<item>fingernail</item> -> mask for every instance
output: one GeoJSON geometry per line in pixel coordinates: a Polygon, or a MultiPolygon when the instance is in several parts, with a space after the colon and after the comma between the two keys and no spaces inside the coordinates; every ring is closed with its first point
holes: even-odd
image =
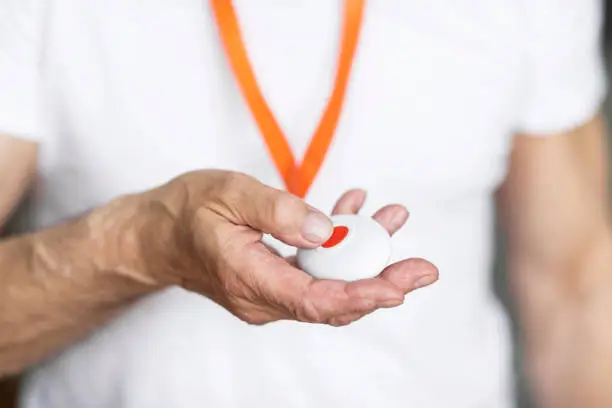
{"type": "Polygon", "coordinates": [[[333,225],[330,219],[323,214],[317,211],[311,211],[304,220],[302,227],[302,236],[307,240],[313,243],[320,244],[324,243],[331,235],[333,230],[333,225]]]}
{"type": "Polygon", "coordinates": [[[434,275],[426,275],[415,282],[413,286],[414,289],[418,289],[431,284],[435,282],[438,278],[434,275]]]}

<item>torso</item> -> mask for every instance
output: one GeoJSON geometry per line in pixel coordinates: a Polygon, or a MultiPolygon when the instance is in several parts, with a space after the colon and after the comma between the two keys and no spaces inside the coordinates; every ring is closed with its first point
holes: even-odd
{"type": "MultiPolygon", "coordinates": [[[[406,1],[369,1],[345,106],[332,147],[307,199],[327,211],[343,190],[357,186],[369,190],[368,212],[391,201],[405,204],[412,214],[408,226],[394,238],[394,258],[425,257],[440,267],[440,281],[431,288],[410,295],[404,306],[374,314],[346,328],[328,328],[286,322],[250,328],[205,299],[174,289],[150,299],[96,335],[103,339],[79,345],[64,359],[89,382],[98,382],[110,365],[136,383],[145,377],[157,385],[149,395],[129,394],[130,406],[255,406],[458,407],[503,406],[510,390],[506,321],[491,291],[489,272],[492,250],[493,192],[503,178],[522,86],[520,37],[515,0],[406,1]],[[159,391],[170,383],[185,404],[164,402],[171,392],[159,391]],[[135,350],[148,352],[152,360],[129,358],[135,350]],[[178,361],[191,361],[187,368],[178,361]],[[150,372],[160,372],[153,381],[150,372]]],[[[185,171],[201,168],[224,168],[246,172],[275,187],[283,186],[226,63],[211,12],[206,1],[59,0],[51,7],[45,75],[51,109],[48,126],[53,141],[43,148],[42,181],[34,214],[37,226],[49,225],[121,194],[151,188],[185,171]]],[[[245,1],[235,2],[254,69],[265,96],[300,158],[317,123],[333,84],[340,30],[341,1],[245,1]]]]}

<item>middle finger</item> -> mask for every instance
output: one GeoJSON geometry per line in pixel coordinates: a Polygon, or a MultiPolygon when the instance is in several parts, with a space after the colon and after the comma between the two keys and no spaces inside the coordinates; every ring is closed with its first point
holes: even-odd
{"type": "Polygon", "coordinates": [[[372,216],[379,224],[385,228],[390,235],[392,235],[400,229],[406,222],[408,220],[409,214],[407,210],[404,206],[397,204],[392,204],[381,208],[372,216]]]}

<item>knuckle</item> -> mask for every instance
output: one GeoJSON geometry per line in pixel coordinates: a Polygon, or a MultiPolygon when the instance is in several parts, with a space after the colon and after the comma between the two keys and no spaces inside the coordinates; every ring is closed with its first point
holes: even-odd
{"type": "Polygon", "coordinates": [[[251,177],[243,173],[227,171],[220,175],[211,186],[210,196],[212,200],[231,205],[239,203],[244,191],[252,180],[251,177]]]}
{"type": "Polygon", "coordinates": [[[372,312],[348,312],[350,313],[345,313],[334,316],[329,320],[329,324],[335,326],[346,326],[351,324],[365,317],[372,312]]]}
{"type": "Polygon", "coordinates": [[[364,301],[359,305],[353,309],[354,313],[359,313],[364,315],[370,313],[371,313],[377,309],[378,307],[377,303],[373,300],[367,300],[369,301],[364,301]]]}
{"type": "Polygon", "coordinates": [[[234,222],[239,222],[242,218],[245,206],[250,206],[254,196],[253,192],[255,187],[259,182],[250,176],[243,173],[235,172],[225,172],[212,186],[206,206],[214,212],[234,222]]]}
{"type": "Polygon", "coordinates": [[[221,171],[203,170],[195,170],[183,174],[170,181],[168,184],[171,188],[171,192],[174,200],[179,200],[188,206],[199,206],[206,198],[210,192],[214,183],[221,175],[221,171]]]}
{"type": "Polygon", "coordinates": [[[294,308],[293,314],[298,321],[313,323],[318,324],[325,323],[325,318],[315,306],[312,302],[306,300],[301,302],[299,306],[294,308]]]}
{"type": "Polygon", "coordinates": [[[234,311],[234,314],[241,320],[251,325],[259,326],[264,325],[273,321],[271,317],[265,313],[251,310],[245,308],[241,308],[234,311]]]}
{"type": "Polygon", "coordinates": [[[239,198],[241,191],[244,187],[245,181],[244,179],[246,176],[240,173],[228,172],[216,183],[216,194],[218,197],[222,197],[224,201],[233,201],[239,198]]]}
{"type": "Polygon", "coordinates": [[[244,173],[236,172],[227,172],[223,179],[223,183],[226,188],[232,190],[236,190],[240,191],[252,178],[244,173]]]}
{"type": "Polygon", "coordinates": [[[355,319],[351,317],[343,316],[338,316],[340,317],[335,317],[331,318],[328,322],[329,325],[336,327],[340,327],[347,326],[354,322],[357,319],[355,319]]]}

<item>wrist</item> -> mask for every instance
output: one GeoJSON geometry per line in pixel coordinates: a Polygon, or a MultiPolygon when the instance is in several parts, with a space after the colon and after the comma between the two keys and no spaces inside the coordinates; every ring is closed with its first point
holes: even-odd
{"type": "Polygon", "coordinates": [[[154,224],[147,210],[147,203],[141,195],[128,195],[116,199],[88,214],[83,221],[86,226],[88,244],[92,246],[91,251],[94,268],[101,274],[122,286],[120,290],[134,293],[134,295],[145,294],[161,289],[164,285],[163,281],[155,272],[156,259],[152,259],[153,252],[147,247],[149,235],[154,232],[148,227],[154,224]]]}
{"type": "Polygon", "coordinates": [[[163,287],[173,285],[183,286],[184,277],[188,271],[193,269],[193,261],[194,257],[189,249],[192,244],[188,236],[188,228],[183,227],[183,212],[187,199],[175,183],[171,183],[134,197],[137,202],[132,227],[137,249],[139,269],[158,286],[163,287]]]}

